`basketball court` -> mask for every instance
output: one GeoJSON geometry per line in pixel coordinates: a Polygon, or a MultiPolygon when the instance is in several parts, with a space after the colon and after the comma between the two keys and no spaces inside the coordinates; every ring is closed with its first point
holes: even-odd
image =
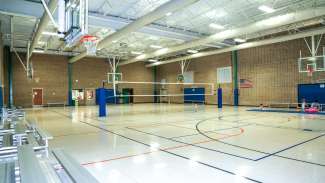
{"type": "Polygon", "coordinates": [[[0,182],[9,183],[63,182],[92,183],[166,183],[218,182],[233,183],[251,182],[268,183],[325,183],[325,37],[325,0],[284,1],[280,0],[248,1],[244,0],[224,1],[202,0],[134,0],[119,1],[109,0],[9,0],[0,0],[0,109],[0,182]]]}

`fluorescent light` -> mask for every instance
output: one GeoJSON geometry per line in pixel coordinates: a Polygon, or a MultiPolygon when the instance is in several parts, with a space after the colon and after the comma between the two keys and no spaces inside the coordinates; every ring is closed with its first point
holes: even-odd
{"type": "Polygon", "coordinates": [[[204,14],[203,15],[203,16],[208,18],[210,19],[214,19],[223,17],[227,15],[227,13],[223,10],[219,9],[215,9],[215,10],[210,11],[204,14]]]}
{"type": "Polygon", "coordinates": [[[59,34],[55,32],[49,32],[45,31],[41,33],[44,35],[57,36],[59,36],[59,34]]]}
{"type": "Polygon", "coordinates": [[[239,38],[235,38],[234,41],[239,43],[243,43],[247,41],[244,39],[239,38]]]}
{"type": "Polygon", "coordinates": [[[113,40],[112,43],[117,43],[117,40],[113,40]]]}
{"type": "Polygon", "coordinates": [[[159,38],[155,36],[150,36],[149,39],[152,40],[158,40],[159,38]]]}
{"type": "Polygon", "coordinates": [[[162,48],[162,46],[156,45],[150,45],[151,48],[160,49],[162,48]]]}
{"type": "Polygon", "coordinates": [[[44,53],[44,50],[34,50],[33,53],[44,53]]]}
{"type": "Polygon", "coordinates": [[[198,50],[187,50],[188,54],[189,53],[195,54],[199,52],[198,50]]]}
{"type": "Polygon", "coordinates": [[[155,55],[158,55],[156,56],[161,55],[167,53],[169,49],[167,48],[163,48],[158,50],[155,52],[155,55]]]}
{"type": "Polygon", "coordinates": [[[141,60],[145,58],[146,56],[146,54],[143,54],[136,57],[137,60],[141,60]]]}
{"type": "Polygon", "coordinates": [[[273,17],[263,20],[259,22],[258,23],[259,26],[272,26],[283,23],[284,22],[289,20],[290,19],[294,18],[294,14],[290,14],[292,13],[289,14],[281,15],[273,17]]]}
{"type": "Polygon", "coordinates": [[[150,59],[147,61],[152,62],[158,62],[158,60],[154,59],[150,59]]]}
{"type": "Polygon", "coordinates": [[[131,54],[136,55],[141,55],[143,53],[141,52],[135,51],[131,51],[131,54]]]}
{"type": "Polygon", "coordinates": [[[172,12],[169,12],[165,15],[168,16],[172,15],[172,12]]]}
{"type": "Polygon", "coordinates": [[[262,5],[258,7],[258,9],[267,13],[272,13],[276,11],[274,9],[270,7],[265,5],[262,5]]]}
{"type": "Polygon", "coordinates": [[[214,23],[212,23],[208,25],[211,26],[209,27],[216,29],[224,29],[224,26],[214,23]]]}

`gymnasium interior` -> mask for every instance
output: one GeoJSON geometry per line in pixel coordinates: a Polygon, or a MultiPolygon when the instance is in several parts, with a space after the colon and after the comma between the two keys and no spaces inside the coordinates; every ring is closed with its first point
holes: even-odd
{"type": "Polygon", "coordinates": [[[213,183],[217,182],[224,183],[325,183],[325,0],[0,0],[0,183],[213,183]]]}

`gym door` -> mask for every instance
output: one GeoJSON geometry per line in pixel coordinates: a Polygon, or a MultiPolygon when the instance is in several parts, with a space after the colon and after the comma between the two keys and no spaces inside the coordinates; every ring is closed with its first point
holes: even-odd
{"type": "Polygon", "coordinates": [[[123,88],[122,91],[122,95],[126,95],[123,97],[123,102],[124,104],[133,103],[133,95],[132,97],[133,93],[133,89],[131,88],[123,88]]]}
{"type": "Polygon", "coordinates": [[[33,92],[33,96],[32,94],[33,98],[33,105],[43,105],[43,89],[39,89],[39,88],[38,89],[34,89],[32,90],[33,92]]]}

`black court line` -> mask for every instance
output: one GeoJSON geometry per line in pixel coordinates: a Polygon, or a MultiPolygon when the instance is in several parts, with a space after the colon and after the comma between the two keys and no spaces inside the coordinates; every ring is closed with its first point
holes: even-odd
{"type": "MultiPolygon", "coordinates": [[[[243,127],[250,126],[250,124],[246,124],[246,125],[237,126],[226,128],[213,130],[207,131],[203,131],[206,133],[212,133],[219,134],[215,132],[222,131],[239,128],[243,127]]],[[[180,136],[170,137],[172,139],[179,138],[188,137],[192,136],[201,135],[200,133],[194,133],[196,134],[192,134],[180,136]]],[[[195,130],[197,129],[192,129],[195,130]]]]}
{"type": "MultiPolygon", "coordinates": [[[[275,155],[272,156],[285,159],[299,162],[308,164],[320,166],[325,167],[325,165],[324,164],[316,163],[308,161],[298,159],[285,156],[283,156],[275,154],[275,155]]],[[[247,149],[247,147],[240,146],[228,143],[228,145],[232,145],[237,147],[240,148],[247,149]]],[[[206,120],[213,119],[219,118],[217,119],[220,119],[224,116],[217,116],[219,117],[211,118],[213,117],[204,119],[206,120]]],[[[234,154],[228,154],[230,153],[220,151],[220,153],[227,154],[231,156],[234,154]]],[[[270,153],[259,151],[258,151],[259,153],[264,154],[270,154],[270,153]]],[[[95,121],[102,122],[100,120],[92,118],[88,118],[90,119],[97,120],[95,121]]],[[[179,143],[183,143],[186,144],[186,143],[180,141],[179,143]]],[[[208,137],[206,137],[212,140],[216,140],[214,139],[212,139],[208,137]]],[[[243,157],[243,159],[246,159],[246,157],[243,157]]],[[[253,159],[253,161],[256,161],[256,159],[253,159]]],[[[61,114],[67,116],[69,115],[61,114]]],[[[230,121],[231,122],[235,123],[236,122],[230,121]]],[[[254,151],[257,151],[253,149],[251,149],[254,151]]],[[[204,148],[206,147],[201,147],[201,146],[199,147],[204,148]]],[[[59,114],[61,113],[55,112],[59,114]]],[[[198,146],[196,145],[192,144],[195,146],[198,146]]],[[[209,150],[208,147],[207,150],[209,150]]],[[[165,138],[167,137],[162,137],[165,138]]],[[[172,140],[174,139],[169,139],[172,140]]],[[[221,142],[223,141],[218,141],[221,142]]],[[[240,158],[242,157],[237,157],[240,158]]],[[[252,159],[247,159],[250,160],[252,159]]],[[[202,121],[204,121],[203,119],[202,121]]],[[[237,156],[236,154],[235,156],[237,156]]],[[[212,150],[213,152],[213,149],[212,150]]]]}
{"type": "MultiPolygon", "coordinates": [[[[215,139],[208,136],[204,134],[204,133],[199,130],[198,125],[206,120],[201,120],[203,121],[198,122],[196,126],[197,131],[202,135],[212,140],[214,140],[221,143],[232,146],[248,150],[261,153],[263,154],[267,154],[267,157],[273,156],[281,158],[295,161],[304,163],[309,164],[325,167],[325,165],[323,164],[311,162],[294,158],[283,156],[272,153],[265,152],[254,149],[252,149],[245,147],[229,143],[221,141],[222,140],[215,139]]],[[[321,137],[316,137],[314,138],[306,141],[308,141],[309,142],[318,138],[320,138],[321,137]]],[[[295,147],[304,143],[308,143],[307,142],[304,142],[300,143],[293,146],[295,147]]],[[[260,158],[256,159],[253,161],[259,161],[260,158]]],[[[319,136],[325,136],[325,134],[323,134],[319,136]]],[[[288,148],[287,148],[284,150],[282,151],[288,150],[288,148]]],[[[293,148],[292,146],[291,148],[293,148]]]]}
{"type": "MultiPolygon", "coordinates": [[[[269,125],[258,123],[247,122],[245,123],[250,124],[258,126],[273,128],[283,129],[292,130],[296,130],[300,131],[302,130],[306,131],[309,130],[307,131],[318,132],[325,132],[325,130],[314,130],[306,129],[298,128],[290,127],[275,125],[269,125]]],[[[253,119],[264,118],[262,117],[258,117],[256,118],[244,119],[236,121],[233,121],[225,119],[218,119],[221,120],[232,123],[236,123],[240,121],[243,121],[253,119]]],[[[290,121],[286,122],[287,123],[290,121]]],[[[321,120],[320,118],[319,120],[321,120]]]]}
{"type": "Polygon", "coordinates": [[[260,158],[255,161],[258,161],[266,158],[277,154],[293,148],[298,146],[309,142],[322,137],[325,136],[325,134],[321,134],[323,135],[320,135],[311,139],[304,141],[288,147],[284,149],[278,151],[270,154],[266,156],[260,158]]]}
{"type": "MultiPolygon", "coordinates": [[[[83,121],[79,120],[80,123],[83,123],[98,129],[105,131],[105,132],[113,134],[129,140],[143,145],[148,147],[152,147],[150,145],[134,139],[128,137],[114,132],[93,124],[83,121]]],[[[223,169],[206,163],[199,161],[194,161],[195,162],[202,165],[227,173],[235,176],[239,176],[250,181],[258,183],[262,183],[262,182],[252,178],[245,176],[240,175],[228,170],[223,169]]],[[[166,153],[172,155],[188,160],[193,161],[192,159],[188,158],[188,157],[177,154],[169,151],[158,148],[158,150],[166,153]]],[[[72,119],[72,117],[68,115],[63,114],[55,111],[50,111],[66,117],[70,119],[72,119]]]]}
{"type": "Polygon", "coordinates": [[[247,160],[254,161],[255,161],[255,159],[247,157],[234,154],[225,152],[224,151],[220,151],[218,150],[205,147],[194,144],[181,141],[166,137],[165,137],[151,133],[142,131],[140,130],[128,127],[125,128],[127,129],[138,132],[140,133],[149,135],[161,138],[175,142],[191,146],[206,150],[215,152],[231,156],[247,160]]]}

